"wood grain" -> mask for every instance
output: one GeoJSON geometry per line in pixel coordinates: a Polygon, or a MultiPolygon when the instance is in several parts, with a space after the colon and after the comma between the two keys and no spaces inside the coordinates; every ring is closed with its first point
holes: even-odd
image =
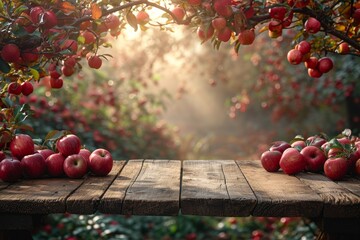
{"type": "Polygon", "coordinates": [[[256,203],[256,199],[252,191],[238,167],[233,160],[211,160],[207,161],[203,160],[188,160],[183,162],[183,174],[181,198],[181,210],[182,214],[210,216],[249,216],[256,203]]]}
{"type": "Polygon", "coordinates": [[[55,179],[41,179],[25,180],[15,183],[0,191],[0,213],[36,214],[64,213],[66,209],[65,202],[66,198],[77,188],[81,185],[84,179],[79,179],[57,178],[55,179]]]}
{"type": "MultiPolygon", "coordinates": [[[[342,186],[346,185],[349,186],[353,185],[350,179],[348,184],[346,184],[346,179],[339,184],[335,182],[320,174],[302,173],[296,176],[303,182],[311,188],[321,197],[324,203],[324,207],[323,214],[324,217],[345,217],[349,218],[354,217],[360,217],[360,198],[352,193],[346,188],[342,186]]],[[[356,191],[357,191],[358,187],[350,187],[356,191]]]]}
{"type": "Polygon", "coordinates": [[[322,200],[319,195],[308,186],[294,176],[288,176],[282,172],[270,173],[263,169],[259,160],[242,160],[240,161],[236,161],[255,194],[258,200],[257,204],[253,212],[253,216],[268,216],[277,217],[286,216],[293,217],[291,216],[317,217],[321,215],[323,205],[322,200]]]}
{"type": "Polygon", "coordinates": [[[145,160],[142,165],[141,170],[136,178],[128,188],[123,203],[122,214],[143,215],[178,215],[179,211],[180,184],[181,166],[181,161],[173,160],[145,160]]]}
{"type": "Polygon", "coordinates": [[[103,213],[116,214],[122,214],[122,208],[127,189],[134,183],[141,170],[143,164],[143,160],[129,160],[119,174],[105,193],[100,201],[99,208],[98,210],[103,213]]]}
{"type": "Polygon", "coordinates": [[[68,213],[81,214],[92,214],[96,212],[101,198],[105,192],[109,187],[125,164],[125,161],[114,161],[113,167],[108,176],[102,177],[91,176],[85,179],[84,183],[73,193],[66,199],[66,210],[68,213]]]}

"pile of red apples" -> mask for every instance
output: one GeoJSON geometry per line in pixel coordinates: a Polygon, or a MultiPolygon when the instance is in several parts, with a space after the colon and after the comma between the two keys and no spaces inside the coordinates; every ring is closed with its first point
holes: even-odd
{"type": "Polygon", "coordinates": [[[0,179],[6,182],[15,182],[23,178],[27,178],[58,177],[81,178],[90,173],[97,176],[104,176],[108,175],[112,168],[113,164],[113,160],[110,152],[105,149],[97,149],[92,152],[86,148],[82,148],[81,142],[78,136],[71,134],[66,135],[60,138],[56,142],[56,151],[49,149],[38,149],[33,140],[29,135],[23,134],[17,134],[10,143],[9,148],[10,152],[0,151],[0,179]]]}
{"type": "Polygon", "coordinates": [[[323,173],[330,179],[336,181],[343,179],[347,175],[360,175],[360,138],[352,136],[347,136],[341,135],[341,136],[328,140],[321,136],[311,136],[306,139],[299,137],[295,138],[292,142],[280,141],[274,142],[267,151],[263,152],[261,156],[261,163],[264,169],[269,172],[277,172],[280,168],[285,173],[289,175],[294,175],[304,171],[316,173],[323,173]]]}

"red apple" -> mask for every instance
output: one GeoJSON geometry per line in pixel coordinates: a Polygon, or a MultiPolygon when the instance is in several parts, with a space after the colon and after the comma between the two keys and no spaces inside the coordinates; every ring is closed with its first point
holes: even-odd
{"type": "Polygon", "coordinates": [[[242,31],[241,31],[238,36],[239,43],[243,45],[250,45],[254,42],[255,38],[255,35],[254,30],[251,30],[247,29],[242,31]]]}
{"type": "Polygon", "coordinates": [[[42,155],[44,159],[47,159],[50,155],[54,154],[54,151],[50,149],[40,149],[36,151],[42,155]]]}
{"type": "Polygon", "coordinates": [[[86,160],[79,154],[74,154],[66,157],[63,165],[63,169],[67,177],[68,176],[70,178],[82,178],[87,172],[88,167],[87,164],[86,160]]]}
{"type": "Polygon", "coordinates": [[[261,156],[261,163],[264,169],[269,172],[275,172],[279,170],[280,169],[280,165],[279,164],[282,154],[281,152],[277,151],[265,151],[261,156]]]}
{"type": "Polygon", "coordinates": [[[224,42],[228,42],[230,39],[232,34],[232,30],[230,28],[226,27],[218,31],[217,36],[218,40],[224,42]]]}
{"type": "Polygon", "coordinates": [[[315,146],[320,148],[323,144],[327,142],[326,140],[320,137],[316,136],[312,136],[308,137],[306,141],[310,144],[309,145],[315,146]]]}
{"type": "Polygon", "coordinates": [[[330,58],[326,57],[322,57],[324,58],[319,59],[317,69],[318,67],[318,70],[322,73],[326,73],[330,71],[333,67],[333,62],[330,58]]]}
{"type": "Polygon", "coordinates": [[[50,29],[57,25],[58,21],[57,22],[57,18],[54,12],[50,10],[44,12],[41,20],[43,21],[41,22],[40,22],[45,28],[50,29]]]}
{"type": "Polygon", "coordinates": [[[343,150],[339,148],[330,148],[327,153],[327,157],[330,158],[334,158],[339,157],[339,154],[340,156],[343,152],[343,150]]]}
{"type": "Polygon", "coordinates": [[[293,148],[289,148],[284,151],[280,160],[280,166],[281,168],[284,172],[285,173],[289,175],[293,175],[305,170],[306,165],[306,161],[303,156],[297,149],[293,148]]]}
{"type": "Polygon", "coordinates": [[[319,78],[321,77],[323,73],[321,72],[317,69],[308,68],[308,75],[313,78],[319,78]]]}
{"type": "Polygon", "coordinates": [[[65,136],[56,141],[56,147],[58,151],[66,157],[70,155],[77,154],[78,154],[81,148],[81,142],[79,138],[75,135],[73,134],[69,134],[65,136]]]}
{"type": "Polygon", "coordinates": [[[287,8],[283,7],[273,7],[269,9],[269,13],[270,17],[278,20],[284,20],[285,16],[287,12],[287,8]]]}
{"type": "Polygon", "coordinates": [[[64,169],[63,164],[64,166],[65,157],[60,153],[55,153],[51,155],[45,160],[45,161],[48,174],[53,177],[59,177],[63,175],[64,175],[64,169]]]}
{"type": "Polygon", "coordinates": [[[301,63],[303,58],[303,54],[301,53],[302,52],[296,49],[293,49],[288,52],[287,57],[288,62],[292,64],[292,65],[296,65],[301,63]]]}
{"type": "Polygon", "coordinates": [[[45,160],[41,154],[39,153],[36,153],[22,157],[21,164],[24,175],[30,178],[38,178],[42,177],[45,173],[46,171],[46,167],[45,160]]]}
{"type": "Polygon", "coordinates": [[[302,149],[306,147],[306,145],[305,141],[301,140],[300,140],[293,142],[291,145],[291,147],[299,149],[302,149]]]}
{"type": "Polygon", "coordinates": [[[80,150],[79,154],[87,161],[88,165],[88,167],[90,166],[89,162],[89,158],[91,154],[90,150],[84,148],[80,150]]]}
{"type": "Polygon", "coordinates": [[[28,81],[26,81],[22,83],[21,86],[21,91],[24,96],[26,96],[30,95],[33,91],[34,89],[32,83],[28,81]]]}
{"type": "Polygon", "coordinates": [[[318,32],[319,31],[321,27],[321,23],[315,18],[311,17],[309,17],[307,21],[306,21],[304,25],[305,29],[308,33],[314,34],[318,32]]]}
{"type": "Polygon", "coordinates": [[[360,160],[359,158],[356,162],[355,167],[355,172],[359,177],[360,175],[360,160]]]}
{"type": "Polygon", "coordinates": [[[22,170],[21,165],[19,160],[10,158],[4,158],[0,163],[0,179],[6,182],[14,182],[19,180],[22,176],[22,170]]]}
{"type": "Polygon", "coordinates": [[[344,55],[349,53],[350,51],[350,49],[348,43],[344,42],[342,42],[338,47],[338,53],[343,54],[344,54],[344,55]]]}
{"type": "Polygon", "coordinates": [[[0,162],[6,158],[6,155],[4,151],[0,151],[0,162]]]}
{"type": "Polygon", "coordinates": [[[290,144],[284,141],[276,141],[272,143],[272,145],[269,150],[272,151],[278,151],[282,153],[288,148],[292,147],[291,146],[290,144]]]}
{"type": "Polygon", "coordinates": [[[220,30],[226,27],[227,23],[226,19],[223,17],[218,17],[212,20],[212,25],[214,29],[219,30],[220,30]]]}
{"type": "Polygon", "coordinates": [[[197,34],[201,41],[205,41],[209,39],[213,36],[214,32],[214,28],[211,26],[207,26],[201,25],[203,26],[198,27],[197,32],[197,34]]]}
{"type": "Polygon", "coordinates": [[[99,176],[105,176],[111,171],[113,164],[113,159],[110,152],[105,149],[96,149],[96,150],[92,152],[89,158],[90,168],[91,172],[99,176]]]}
{"type": "Polygon", "coordinates": [[[340,180],[344,177],[347,172],[348,166],[347,160],[344,158],[341,157],[337,158],[330,158],[327,160],[326,161],[324,165],[324,172],[326,176],[332,180],[340,180]]]}
{"type": "Polygon", "coordinates": [[[187,2],[191,5],[195,6],[199,6],[202,2],[202,0],[187,0],[187,2]]]}
{"type": "Polygon", "coordinates": [[[306,146],[306,147],[302,149],[300,153],[302,154],[306,162],[306,170],[310,171],[311,172],[317,172],[323,170],[323,167],[326,160],[327,159],[324,153],[319,147],[313,146],[306,146]]]}
{"type": "Polygon", "coordinates": [[[4,61],[9,62],[16,62],[19,60],[20,56],[20,50],[18,46],[12,43],[10,43],[5,45],[4,45],[2,49],[1,50],[1,57],[4,61]]]}
{"type": "Polygon", "coordinates": [[[310,52],[311,48],[311,44],[308,42],[304,40],[305,41],[302,41],[298,44],[296,45],[295,49],[299,50],[303,55],[304,55],[310,52]]]}
{"type": "Polygon", "coordinates": [[[10,143],[10,150],[13,156],[14,156],[19,159],[21,159],[26,155],[33,154],[35,150],[34,147],[34,143],[32,139],[29,135],[23,134],[17,134],[12,140],[10,143]]]}
{"type": "Polygon", "coordinates": [[[304,63],[306,68],[317,69],[318,61],[319,60],[315,57],[311,57],[307,59],[304,63]]]}
{"type": "Polygon", "coordinates": [[[233,12],[231,6],[231,0],[215,0],[214,4],[213,5],[214,9],[218,15],[222,16],[227,18],[228,17],[232,16],[233,12]]]}

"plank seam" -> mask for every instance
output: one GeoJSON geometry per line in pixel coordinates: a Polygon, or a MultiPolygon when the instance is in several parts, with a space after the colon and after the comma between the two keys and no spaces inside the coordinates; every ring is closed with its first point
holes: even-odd
{"type": "Polygon", "coordinates": [[[120,212],[123,213],[124,204],[127,194],[128,190],[134,185],[142,170],[145,162],[145,159],[142,159],[142,162],[141,167],[135,178],[131,180],[131,184],[128,185],[125,190],[124,196],[121,202],[121,208],[120,212]]]}
{"type": "Polygon", "coordinates": [[[80,184],[67,195],[69,196],[66,196],[64,200],[65,204],[65,212],[67,212],[68,207],[68,203],[67,201],[70,196],[78,189],[83,185],[85,181],[89,176],[90,174],[88,173],[81,183],[82,184],[80,184]]]}
{"type": "Polygon", "coordinates": [[[258,204],[259,200],[258,201],[258,196],[256,195],[254,190],[251,185],[248,181],[248,180],[245,175],[242,171],[238,161],[235,160],[235,162],[238,167],[238,168],[243,176],[248,185],[253,193],[253,195],[254,195],[256,199],[256,203],[255,203],[253,208],[252,208],[250,212],[251,212],[251,214],[252,216],[255,209],[258,204]]]}
{"type": "Polygon", "coordinates": [[[110,187],[118,177],[119,176],[121,172],[124,168],[127,163],[127,161],[126,161],[119,170],[118,172],[112,180],[108,186],[103,192],[99,198],[97,202],[96,200],[94,204],[95,211],[98,211],[98,207],[100,206],[101,201],[103,197],[110,187]]]}
{"type": "Polygon", "coordinates": [[[225,186],[226,191],[229,199],[230,201],[231,204],[231,199],[228,189],[227,185],[226,176],[224,171],[223,164],[221,164],[221,170],[223,175],[225,186]]]}
{"type": "Polygon", "coordinates": [[[181,160],[180,175],[180,179],[179,194],[179,214],[181,214],[181,200],[182,190],[183,174],[183,160],[181,160]]]}

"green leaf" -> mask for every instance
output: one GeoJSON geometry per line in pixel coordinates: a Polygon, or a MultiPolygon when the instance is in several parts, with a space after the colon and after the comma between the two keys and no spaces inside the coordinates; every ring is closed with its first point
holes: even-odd
{"type": "Polygon", "coordinates": [[[135,31],[137,31],[138,27],[138,25],[136,17],[133,13],[129,11],[126,16],[126,19],[130,26],[134,28],[135,31]]]}
{"type": "Polygon", "coordinates": [[[22,124],[21,125],[17,125],[16,124],[15,129],[18,129],[22,130],[34,132],[34,130],[30,125],[22,124]]]}
{"type": "Polygon", "coordinates": [[[30,71],[35,81],[38,81],[40,79],[40,75],[38,71],[36,69],[32,68],[30,68],[30,71]]]}
{"type": "Polygon", "coordinates": [[[28,7],[24,5],[20,5],[20,6],[16,8],[14,12],[15,16],[18,16],[23,12],[28,9],[28,7]]]}
{"type": "Polygon", "coordinates": [[[4,73],[9,73],[11,69],[10,65],[1,58],[0,59],[0,71],[4,73]]]}

